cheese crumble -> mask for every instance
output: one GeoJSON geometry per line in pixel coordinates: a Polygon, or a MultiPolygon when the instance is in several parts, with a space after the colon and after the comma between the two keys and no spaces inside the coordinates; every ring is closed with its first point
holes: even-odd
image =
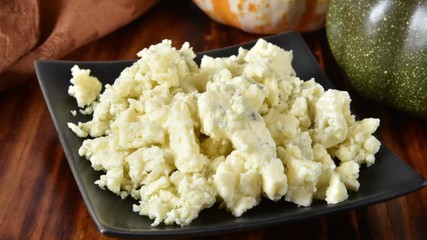
{"type": "Polygon", "coordinates": [[[139,60],[124,70],[112,85],[107,85],[101,94],[101,83],[86,70],[74,65],[69,94],[76,98],[78,107],[83,108],[83,113],[91,114],[93,119],[84,123],[68,123],[69,128],[84,140],[78,154],[89,160],[94,170],[105,172],[95,184],[124,198],[130,196],[139,202],[133,206],[133,211],[153,219],[152,225],[167,224],[189,225],[201,211],[218,203],[237,217],[259,204],[262,198],[292,202],[299,206],[309,206],[316,199],[335,204],[347,199],[351,191],[357,191],[360,186],[358,181],[360,166],[364,164],[370,167],[375,161],[375,153],[380,149],[380,142],[372,135],[380,124],[378,119],[369,118],[357,121],[350,111],[350,95],[346,92],[331,89],[326,90],[312,79],[304,81],[297,77],[291,65],[293,54],[261,39],[250,49],[240,49],[237,55],[226,58],[215,58],[204,56],[199,67],[194,61],[195,55],[187,42],[179,49],[175,49],[169,39],[138,52],[139,60]]]}

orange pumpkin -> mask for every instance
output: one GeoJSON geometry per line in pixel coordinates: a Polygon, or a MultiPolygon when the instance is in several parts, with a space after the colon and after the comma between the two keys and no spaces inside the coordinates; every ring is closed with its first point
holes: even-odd
{"type": "Polygon", "coordinates": [[[329,0],[193,0],[193,2],[209,16],[213,19],[221,23],[235,27],[251,33],[268,34],[292,30],[304,32],[316,30],[324,27],[326,12],[329,0]]]}

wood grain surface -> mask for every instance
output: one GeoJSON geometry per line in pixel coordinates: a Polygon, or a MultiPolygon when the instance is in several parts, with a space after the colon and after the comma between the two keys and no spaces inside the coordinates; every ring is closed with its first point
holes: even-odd
{"type": "MultiPolygon", "coordinates": [[[[0,94],[0,239],[111,239],[98,232],[83,201],[66,160],[54,126],[35,76],[32,80],[24,85],[0,94]]],[[[143,48],[167,38],[172,40],[174,45],[178,47],[185,41],[189,41],[195,51],[203,51],[240,43],[259,38],[260,35],[249,34],[217,23],[211,20],[188,1],[163,1],[147,13],[130,24],[99,40],[81,48],[64,58],[70,60],[102,60],[135,59],[138,51],[143,48]]],[[[427,239],[427,187],[416,192],[390,201],[356,210],[289,224],[278,225],[246,231],[194,238],[190,239],[364,239],[427,239]]],[[[338,89],[349,91],[353,99],[352,104],[355,113],[363,117],[377,117],[382,120],[377,134],[389,148],[427,179],[427,119],[418,119],[365,100],[353,91],[331,56],[327,43],[324,29],[316,32],[302,34],[304,38],[318,61],[338,89]]]]}

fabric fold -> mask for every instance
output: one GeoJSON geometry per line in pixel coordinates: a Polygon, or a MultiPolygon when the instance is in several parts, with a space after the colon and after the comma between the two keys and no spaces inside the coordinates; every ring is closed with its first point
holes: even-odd
{"type": "Polygon", "coordinates": [[[0,0],[0,91],[19,85],[34,75],[33,61],[40,59],[58,59],[78,48],[88,43],[100,38],[129,23],[150,9],[159,0],[147,0],[141,1],[123,0],[119,1],[109,0],[75,0],[71,1],[63,0],[34,0],[8,1],[0,0]]]}

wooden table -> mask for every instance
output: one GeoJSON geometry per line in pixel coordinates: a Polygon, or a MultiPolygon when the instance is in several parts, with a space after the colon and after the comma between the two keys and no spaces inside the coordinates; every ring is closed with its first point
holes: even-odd
{"type": "MultiPolygon", "coordinates": [[[[0,94],[0,190],[0,239],[109,239],[97,231],[75,183],[35,76],[32,80],[24,85],[0,94]]],[[[195,51],[202,51],[244,42],[261,37],[215,23],[189,2],[164,1],[147,13],[127,26],[95,42],[81,48],[64,58],[72,60],[102,60],[135,59],[136,51],[167,38],[173,40],[174,46],[180,46],[185,41],[189,41],[195,51]]],[[[379,204],[352,211],[306,221],[274,226],[247,231],[206,237],[212,239],[328,239],[427,239],[427,187],[406,196],[379,204]]],[[[327,43],[324,30],[302,35],[325,71],[338,88],[349,91],[353,99],[352,106],[355,113],[363,117],[377,117],[381,119],[381,125],[378,131],[381,140],[394,152],[427,179],[427,128],[426,119],[418,119],[375,104],[363,99],[353,91],[331,57],[327,43]]]]}

